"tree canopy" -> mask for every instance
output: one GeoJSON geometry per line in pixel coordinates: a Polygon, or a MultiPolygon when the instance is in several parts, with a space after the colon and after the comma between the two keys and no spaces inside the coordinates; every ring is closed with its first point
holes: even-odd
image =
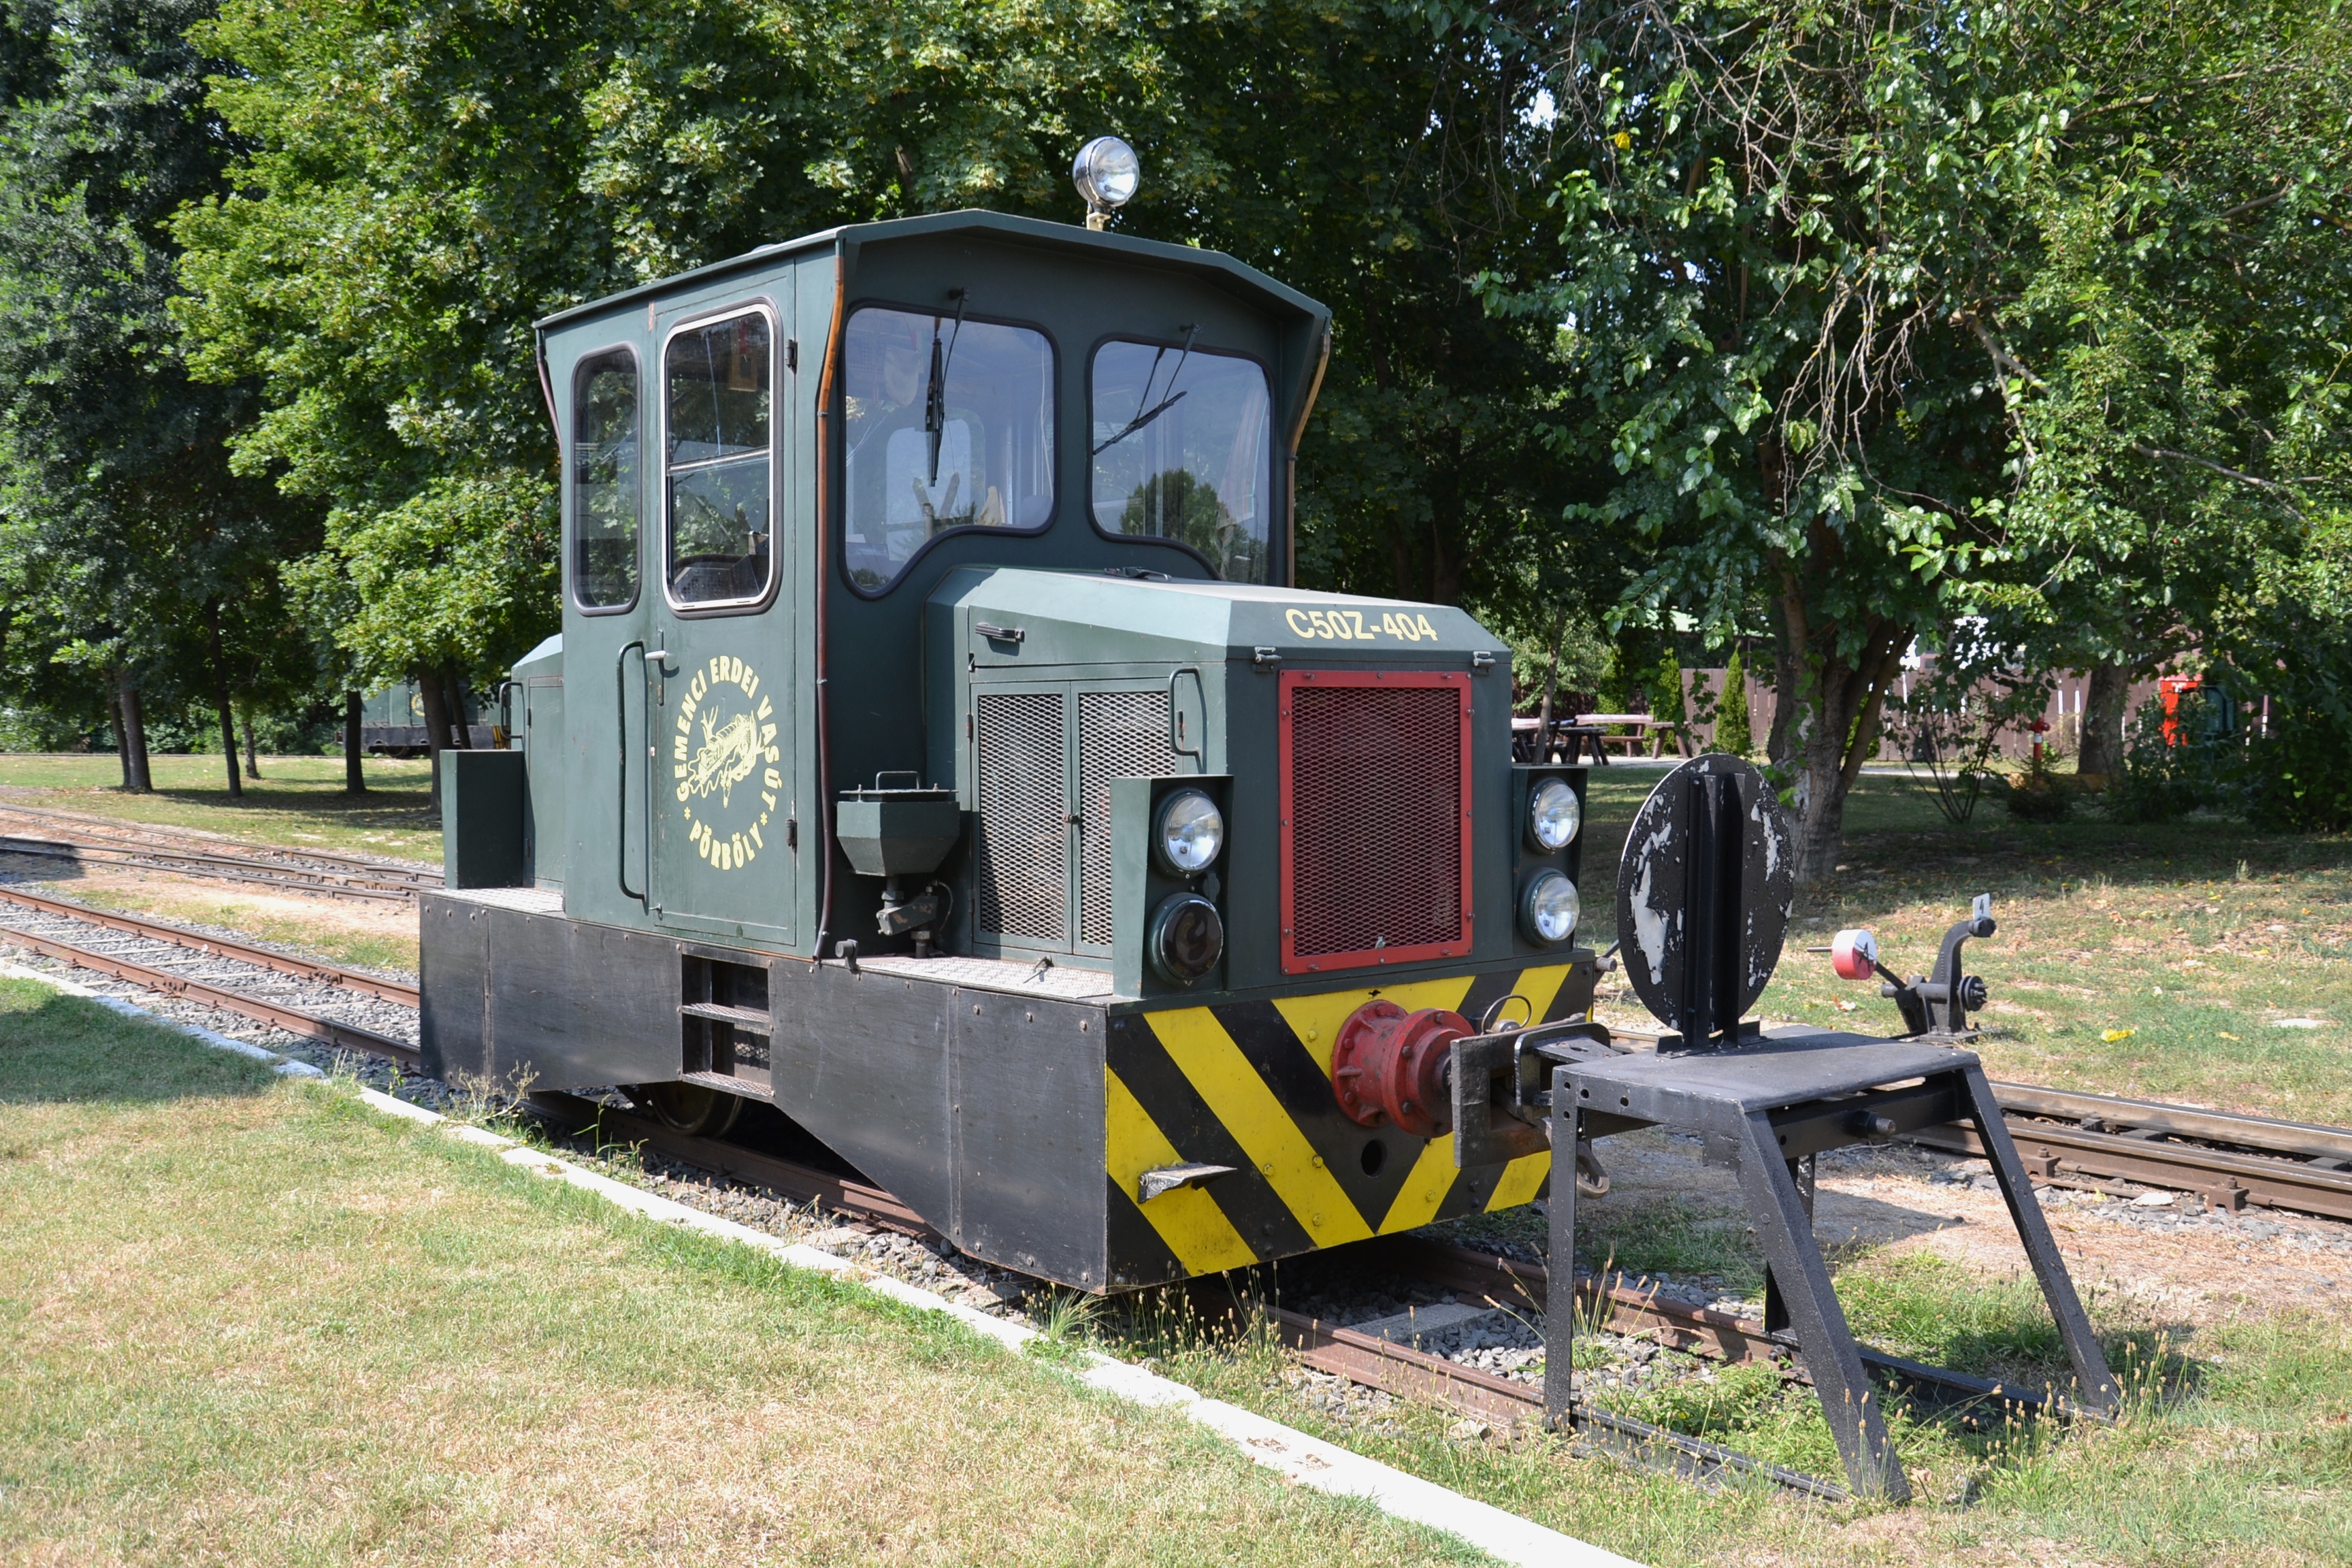
{"type": "Polygon", "coordinates": [[[1562,439],[1607,461],[1612,480],[1571,515],[1645,542],[1644,565],[1616,613],[1655,625],[1680,612],[1721,641],[1769,616],[1781,697],[1769,751],[1791,776],[1805,879],[1835,857],[1845,793],[1871,754],[1902,657],[1922,637],[2049,667],[2177,646],[2252,590],[2267,560],[2295,550],[2312,508],[2344,504],[2343,350],[2347,293],[2345,26],[2334,9],[2291,4],[2212,14],[2158,5],[1656,3],[1608,9],[1537,5],[1488,19],[1490,37],[1541,63],[1559,131],[1545,176],[1559,237],[1549,272],[1486,280],[1498,310],[1567,324],[1580,416],[1561,425],[1562,439]]]}
{"type": "Polygon", "coordinates": [[[1803,872],[1833,859],[1848,787],[1875,746],[1898,662],[1916,645],[2019,668],[2147,668],[2192,646],[2326,715],[2352,754],[2351,655],[2297,686],[2281,649],[2335,647],[2312,628],[2343,622],[2348,284],[2347,20],[2330,0],[2276,0],[2228,11],[2077,1],[1632,0],[1607,8],[1543,0],[651,0],[615,8],[550,0],[226,0],[14,2],[0,37],[11,224],[0,264],[0,355],[16,369],[5,419],[13,691],[40,668],[218,672],[265,623],[320,627],[331,679],[490,678],[557,623],[555,468],[530,323],[551,310],[833,223],[973,205],[1072,221],[1069,152],[1103,130],[1132,141],[1150,172],[1122,228],[1226,250],[1331,303],[1336,343],[1298,481],[1302,579],[1322,586],[1465,604],[1544,661],[1607,623],[1625,677],[1649,678],[1668,638],[1766,643],[1779,702],[1768,749],[1803,821],[1803,872]]]}
{"type": "Polygon", "coordinates": [[[207,79],[222,67],[190,42],[188,30],[209,11],[208,0],[16,0],[0,23],[0,77],[11,95],[0,108],[0,571],[6,603],[0,678],[23,705],[101,713],[140,682],[210,700],[226,741],[228,690],[307,686],[315,671],[279,594],[279,563],[303,555],[313,542],[310,517],[262,475],[233,472],[226,441],[257,406],[250,384],[194,381],[169,310],[176,287],[169,219],[186,204],[220,190],[236,147],[207,104],[207,79]]]}

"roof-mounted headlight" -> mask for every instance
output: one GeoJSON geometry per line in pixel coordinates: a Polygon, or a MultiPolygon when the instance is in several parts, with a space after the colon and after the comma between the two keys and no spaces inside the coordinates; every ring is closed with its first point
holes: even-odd
{"type": "Polygon", "coordinates": [[[1131,200],[1139,185],[1139,160],[1131,146],[1117,136],[1098,136],[1079,150],[1073,165],[1073,181],[1088,207],[1087,228],[1097,230],[1107,227],[1111,213],[1131,200]]]}

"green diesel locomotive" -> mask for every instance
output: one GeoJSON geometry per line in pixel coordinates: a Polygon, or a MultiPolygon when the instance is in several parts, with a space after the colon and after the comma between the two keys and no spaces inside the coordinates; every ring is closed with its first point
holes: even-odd
{"type": "Polygon", "coordinates": [[[444,752],[449,885],[423,901],[423,1042],[431,1071],[554,1089],[619,1086],[681,1127],[716,1129],[745,1100],[766,1100],[973,1256],[1089,1290],[1145,1286],[1530,1201],[1546,1187],[1548,1154],[1457,1162],[1443,1064],[1454,1038],[1589,1010],[1597,961],[1576,939],[1582,772],[1512,763],[1510,650],[1457,609],[1296,589],[1295,457],[1329,348],[1327,308],[1223,254],[979,211],[832,229],[564,311],[539,323],[540,373],[562,444],[563,630],[513,669],[514,750],[444,752]]]}

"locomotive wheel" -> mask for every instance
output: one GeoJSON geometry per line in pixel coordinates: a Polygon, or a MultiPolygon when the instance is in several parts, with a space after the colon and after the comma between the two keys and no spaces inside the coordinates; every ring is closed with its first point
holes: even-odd
{"type": "Polygon", "coordinates": [[[673,1081],[629,1087],[629,1097],[671,1130],[693,1136],[721,1136],[732,1127],[744,1103],[741,1097],[698,1084],[673,1081]]]}

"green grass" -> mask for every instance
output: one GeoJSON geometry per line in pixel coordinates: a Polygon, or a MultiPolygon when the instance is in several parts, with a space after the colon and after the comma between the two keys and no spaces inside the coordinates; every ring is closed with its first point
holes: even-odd
{"type": "MultiPolygon", "coordinates": [[[[1836,981],[1823,954],[1806,952],[1844,925],[1872,927],[1891,966],[1908,975],[1932,969],[1940,937],[1979,891],[1992,894],[1999,933],[1969,948],[1968,968],[1986,978],[1993,998],[1981,1050],[1995,1076],[2102,1092],[2200,1103],[2305,1121],[2352,1124],[2352,838],[2258,834],[2240,822],[2200,818],[2147,826],[2111,825],[2090,815],[2056,826],[2020,823],[1990,800],[1961,828],[1944,823],[1926,789],[1898,772],[1870,772],[1855,788],[1839,872],[1801,896],[1782,964],[1755,1010],[1759,1016],[1885,1033],[1900,1028],[1895,1008],[1871,986],[1836,981]],[[2281,1028],[2275,1020],[2292,1016],[2324,1020],[2319,1029],[2281,1028]]],[[[1633,812],[1660,775],[1595,772],[1585,868],[1588,942],[1603,947],[1615,936],[1615,863],[1633,812]]]]}
{"type": "Polygon", "coordinates": [[[114,755],[0,755],[0,803],[95,814],[165,826],[196,828],[262,843],[396,857],[438,863],[442,855],[438,816],[430,807],[429,776],[425,761],[370,757],[364,765],[368,794],[357,796],[344,795],[341,757],[298,756],[260,758],[262,779],[245,781],[243,797],[230,800],[219,755],[154,755],[150,758],[155,793],[138,796],[120,791],[120,763],[114,755]]]}
{"type": "MultiPolygon", "coordinates": [[[[1823,1507],[1755,1489],[1709,1493],[1599,1458],[1580,1458],[1528,1428],[1468,1442],[1448,1434],[1457,1417],[1434,1406],[1396,1404],[1377,1421],[1336,1419],[1299,1382],[1261,1319],[1241,1329],[1205,1325],[1173,1294],[1140,1299],[1097,1330],[1121,1354],[1155,1356],[1171,1376],[1643,1562],[1658,1564],[2060,1563],[2332,1564],[2352,1560],[2352,1329],[2343,1316],[2291,1315],[2221,1326],[2183,1342],[2148,1321],[2093,1309],[2128,1403],[2115,1428],[1999,1424],[1980,1433],[1895,1402],[1888,1421],[1917,1496],[1909,1508],[1823,1507]]],[[[1983,1281],[1942,1258],[1866,1255],[1847,1259],[1839,1287],[1859,1335],[1899,1352],[1990,1376],[2064,1381],[2064,1356],[2031,1281],[1983,1281]]],[[[1603,1404],[1811,1474],[1843,1474],[1814,1394],[1761,1366],[1742,1366],[1642,1394],[1603,1394],[1603,1404]]]]}
{"type": "Polygon", "coordinates": [[[1093,1395],[1049,1360],[1009,1355],[951,1324],[745,1249],[628,1217],[585,1193],[520,1173],[487,1152],[369,1112],[342,1086],[289,1084],[250,1063],[25,982],[0,981],[0,1561],[12,1563],[1235,1563],[1342,1564],[1476,1560],[1455,1542],[1382,1519],[1366,1505],[1289,1488],[1180,1418],[1093,1395]]]}

